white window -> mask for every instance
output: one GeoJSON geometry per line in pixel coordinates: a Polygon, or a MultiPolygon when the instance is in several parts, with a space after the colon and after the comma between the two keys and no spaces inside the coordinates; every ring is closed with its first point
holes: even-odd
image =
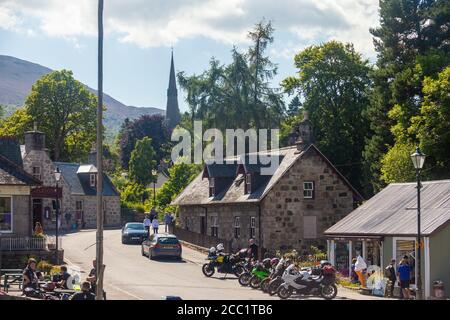
{"type": "Polygon", "coordinates": [[[314,182],[304,182],[303,185],[303,190],[304,198],[307,199],[312,199],[314,196],[314,182]]]}
{"type": "Polygon", "coordinates": [[[12,207],[12,198],[10,197],[0,197],[0,233],[8,233],[13,232],[12,227],[13,216],[12,207]]]}
{"type": "Polygon", "coordinates": [[[210,196],[214,196],[215,194],[215,179],[213,178],[209,178],[209,194],[210,196]]]}
{"type": "Polygon", "coordinates": [[[251,217],[250,224],[250,238],[254,238],[253,239],[256,237],[256,217],[251,217]]]}
{"type": "Polygon", "coordinates": [[[251,183],[252,177],[251,173],[247,173],[246,176],[245,183],[246,181],[246,193],[251,193],[251,183]]]}
{"type": "Polygon", "coordinates": [[[32,173],[33,177],[34,177],[39,180],[41,180],[41,167],[37,166],[32,168],[32,173]]]}
{"type": "Polygon", "coordinates": [[[61,216],[61,199],[58,199],[58,207],[56,200],[52,200],[51,220],[53,222],[57,221],[56,220],[56,216],[57,210],[59,214],[58,218],[62,217],[61,216]]]}
{"type": "Polygon", "coordinates": [[[235,230],[234,234],[235,238],[240,238],[241,233],[240,232],[240,217],[235,217],[234,220],[234,232],[235,230]]]}
{"type": "Polygon", "coordinates": [[[316,239],[317,237],[317,217],[315,216],[304,216],[303,219],[303,238],[306,239],[316,239]]]}
{"type": "Polygon", "coordinates": [[[95,187],[96,185],[96,175],[94,174],[90,174],[90,185],[91,187],[95,187]]]}
{"type": "Polygon", "coordinates": [[[217,216],[213,216],[212,218],[211,216],[211,236],[216,237],[218,237],[218,218],[217,216]]]}
{"type": "Polygon", "coordinates": [[[76,204],[75,206],[76,212],[75,212],[77,221],[78,220],[82,220],[83,218],[83,202],[82,200],[78,200],[74,203],[76,204]]]}

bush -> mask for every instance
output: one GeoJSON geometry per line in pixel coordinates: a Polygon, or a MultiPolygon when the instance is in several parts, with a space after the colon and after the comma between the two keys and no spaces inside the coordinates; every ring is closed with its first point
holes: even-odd
{"type": "Polygon", "coordinates": [[[52,270],[53,266],[53,265],[48,262],[49,261],[41,260],[37,265],[37,270],[38,270],[42,272],[48,273],[52,270]]]}

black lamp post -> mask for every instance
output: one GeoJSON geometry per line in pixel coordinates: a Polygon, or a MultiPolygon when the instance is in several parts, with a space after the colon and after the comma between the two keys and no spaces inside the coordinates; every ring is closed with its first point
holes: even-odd
{"type": "Polygon", "coordinates": [[[56,230],[55,234],[56,238],[56,264],[59,264],[59,237],[59,184],[61,177],[61,173],[59,167],[56,167],[54,174],[56,182],[56,230]]]}
{"type": "Polygon", "coordinates": [[[416,170],[417,186],[417,249],[417,281],[417,299],[420,300],[423,298],[422,290],[421,275],[421,251],[422,247],[421,242],[421,212],[420,191],[422,186],[421,183],[421,171],[423,167],[425,161],[426,155],[422,153],[419,147],[417,147],[415,152],[411,156],[412,161],[414,166],[416,170]]]}

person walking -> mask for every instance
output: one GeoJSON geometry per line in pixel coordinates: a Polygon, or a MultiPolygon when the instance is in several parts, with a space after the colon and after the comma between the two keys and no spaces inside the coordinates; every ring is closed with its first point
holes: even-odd
{"type": "Polygon", "coordinates": [[[393,292],[394,293],[395,284],[397,280],[396,273],[395,265],[396,261],[395,259],[391,259],[391,261],[389,265],[385,268],[385,275],[388,280],[389,280],[391,285],[389,289],[390,294],[390,298],[394,296],[393,292]]]}
{"type": "Polygon", "coordinates": [[[152,222],[153,232],[154,234],[158,234],[159,223],[157,217],[155,217],[152,222]]]}
{"type": "Polygon", "coordinates": [[[259,257],[258,246],[256,243],[255,239],[251,238],[248,242],[249,242],[248,252],[248,256],[252,259],[256,261],[257,261],[259,257]]]}
{"type": "Polygon", "coordinates": [[[147,236],[149,236],[150,232],[151,221],[148,216],[145,216],[144,220],[143,221],[144,226],[147,233],[147,236]]]}
{"type": "Polygon", "coordinates": [[[150,221],[153,221],[157,216],[157,214],[154,208],[152,208],[150,212],[149,217],[150,221]]]}
{"type": "Polygon", "coordinates": [[[366,280],[364,272],[367,270],[367,265],[363,257],[362,257],[359,252],[357,257],[354,270],[357,275],[362,288],[366,288],[366,280]]]}
{"type": "Polygon", "coordinates": [[[172,215],[170,213],[166,213],[166,214],[164,218],[165,226],[165,233],[168,233],[169,231],[169,227],[171,226],[172,222],[172,215]]]}
{"type": "Polygon", "coordinates": [[[410,298],[410,291],[409,291],[411,272],[411,268],[409,264],[408,256],[406,254],[401,261],[399,266],[397,270],[397,277],[399,280],[400,288],[403,294],[403,298],[407,300],[411,299],[410,298]]]}
{"type": "Polygon", "coordinates": [[[72,216],[70,212],[68,210],[65,214],[65,218],[67,231],[70,231],[71,227],[71,222],[72,216]]]}

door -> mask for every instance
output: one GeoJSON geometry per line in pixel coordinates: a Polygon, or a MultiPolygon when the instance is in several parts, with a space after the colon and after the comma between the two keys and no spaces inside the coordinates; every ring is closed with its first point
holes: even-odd
{"type": "Polygon", "coordinates": [[[33,226],[32,224],[33,231],[37,222],[38,222],[42,225],[43,224],[42,220],[43,210],[43,204],[42,199],[33,199],[32,205],[33,209],[33,226]]]}
{"type": "Polygon", "coordinates": [[[200,221],[200,233],[202,234],[206,234],[206,217],[204,216],[202,216],[200,221]]]}

